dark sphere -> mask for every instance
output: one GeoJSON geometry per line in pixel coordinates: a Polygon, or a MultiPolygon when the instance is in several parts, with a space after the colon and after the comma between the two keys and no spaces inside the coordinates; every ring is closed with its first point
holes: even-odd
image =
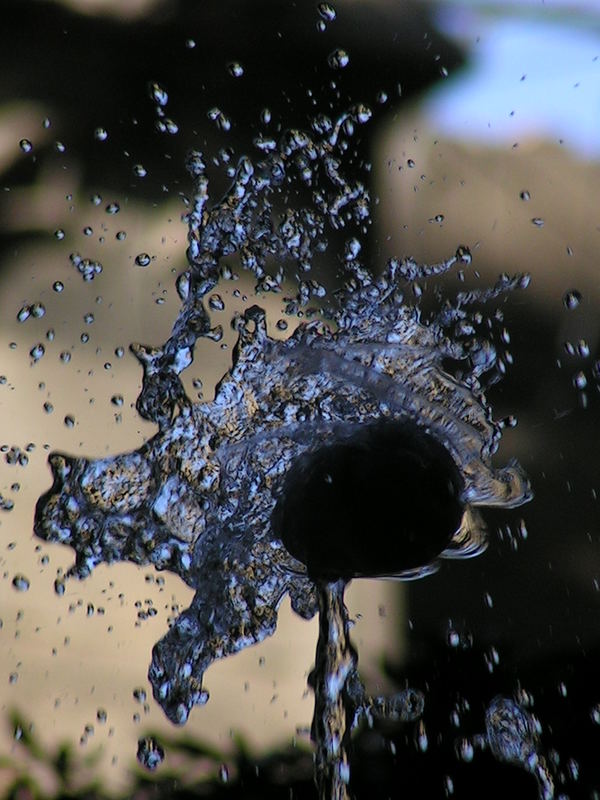
{"type": "Polygon", "coordinates": [[[272,519],[273,528],[291,554],[306,565],[310,576],[316,580],[393,575],[427,565],[446,548],[460,524],[464,509],[462,498],[463,482],[461,474],[449,452],[437,439],[410,421],[391,421],[362,426],[352,435],[302,455],[293,463],[286,477],[272,519]]]}

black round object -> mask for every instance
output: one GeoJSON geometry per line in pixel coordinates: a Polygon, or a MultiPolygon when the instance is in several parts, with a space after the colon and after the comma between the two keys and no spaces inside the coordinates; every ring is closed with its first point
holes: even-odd
{"type": "Polygon", "coordinates": [[[411,421],[389,421],[363,426],[349,438],[340,439],[299,457],[288,471],[272,520],[273,528],[291,554],[305,564],[312,578],[322,580],[395,574],[427,565],[446,548],[460,524],[464,509],[462,498],[463,482],[461,474],[449,452],[439,441],[411,421]]]}

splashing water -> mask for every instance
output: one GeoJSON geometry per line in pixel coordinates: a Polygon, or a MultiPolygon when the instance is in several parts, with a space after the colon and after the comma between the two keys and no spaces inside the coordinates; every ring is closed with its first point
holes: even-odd
{"type": "MultiPolygon", "coordinates": [[[[368,107],[358,104],[335,120],[319,115],[308,132],[290,129],[277,140],[265,131],[255,141],[261,160],[241,158],[224,199],[210,205],[206,163],[200,153],[192,153],[187,164],[195,186],[188,216],[188,269],[176,281],[182,307],[167,341],[161,346],[131,345],[145,372],[137,406],[140,415],[158,424],[158,433],[137,451],[96,460],[51,454],[54,485],[38,502],[34,529],[39,537],[72,546],[77,556],[69,575],[84,579],[97,564],[125,561],[171,570],[197,591],[193,601],[154,648],[149,674],[155,697],[171,721],[184,724],[193,706],[208,701],[202,683],[204,671],[214,661],[273,634],[280,602],[288,592],[294,610],[306,619],[316,614],[323,586],[316,587],[304,565],[287,551],[270,523],[288,472],[295,460],[326,444],[349,440],[369,423],[410,421],[447,449],[461,475],[464,519],[441,557],[469,557],[482,551],[486,540],[476,506],[518,506],[532,496],[526,478],[515,462],[500,470],[490,463],[502,433],[483,394],[483,381],[492,382],[499,373],[499,358],[489,338],[477,337],[478,315],[472,308],[527,283],[526,276],[502,277],[493,288],[462,293],[425,324],[418,308],[404,303],[404,289],[472,260],[466,247],[442,263],[423,267],[410,259],[392,260],[378,277],[360,263],[361,241],[370,226],[369,194],[363,182],[344,177],[343,166],[352,136],[371,117],[368,107]],[[220,338],[204,300],[229,274],[234,260],[256,277],[256,294],[281,293],[291,266],[296,274],[297,291],[285,299],[287,315],[304,317],[287,340],[278,340],[268,335],[265,311],[256,304],[231,320],[239,335],[230,368],[219,383],[212,402],[193,403],[186,394],[179,374],[191,364],[198,337],[220,338]],[[339,258],[345,284],[320,311],[309,306],[327,295],[326,287],[305,275],[322,262],[328,246],[327,236],[345,237],[339,258]],[[452,375],[444,368],[447,359],[458,366],[452,375]]],[[[385,712],[406,720],[418,715],[419,697],[368,700],[362,696],[349,643],[342,653],[348,668],[342,685],[358,716],[385,712]]],[[[343,613],[330,610],[343,602],[341,594],[329,599],[330,624],[344,627],[343,613]]],[[[433,570],[434,564],[424,564],[401,577],[419,577],[433,570]]],[[[326,681],[340,663],[327,659],[326,681]]]]}

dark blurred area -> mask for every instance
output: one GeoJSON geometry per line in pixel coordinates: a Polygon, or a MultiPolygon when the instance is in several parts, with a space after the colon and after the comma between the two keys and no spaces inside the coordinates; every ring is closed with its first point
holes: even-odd
{"type": "MultiPolygon", "coordinates": [[[[272,116],[271,130],[306,126],[316,112],[340,111],[356,101],[377,105],[383,91],[388,95],[387,108],[391,111],[441,77],[440,68],[455,68],[463,59],[459,49],[437,33],[426,6],[420,3],[357,2],[342,10],[330,24],[316,3],[263,0],[257,2],[172,0],[154,5],[135,19],[80,14],[58,3],[35,0],[6,0],[3,10],[0,102],[8,103],[17,99],[37,102],[50,110],[53,138],[64,139],[68,152],[80,161],[84,184],[93,188],[99,181],[119,192],[159,196],[164,192],[189,188],[184,169],[186,152],[193,146],[214,155],[223,148],[233,147],[237,155],[248,152],[261,125],[261,112],[268,107],[272,116]],[[177,134],[156,133],[154,107],[148,96],[148,85],[157,81],[169,94],[167,117],[177,124],[177,134]],[[329,58],[340,47],[350,55],[345,68],[332,69],[329,58]],[[207,118],[212,109],[220,109],[232,124],[229,130],[207,118]],[[145,165],[149,179],[135,182],[130,169],[137,161],[145,165]],[[102,127],[109,136],[104,142],[94,139],[94,130],[102,127]]],[[[38,165],[22,160],[3,176],[7,184],[28,181],[51,145],[36,150],[38,165]]]]}

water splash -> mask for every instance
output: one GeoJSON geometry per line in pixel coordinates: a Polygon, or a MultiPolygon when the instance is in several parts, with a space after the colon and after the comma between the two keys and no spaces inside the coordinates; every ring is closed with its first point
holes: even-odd
{"type": "MultiPolygon", "coordinates": [[[[464,517],[442,557],[468,557],[482,551],[485,537],[476,506],[517,506],[531,497],[528,481],[516,463],[497,469],[491,461],[502,433],[483,394],[483,383],[499,377],[501,362],[488,336],[476,334],[482,319],[475,306],[528,283],[524,276],[502,276],[494,287],[459,294],[425,323],[418,308],[404,302],[404,290],[472,259],[466,247],[438,265],[419,265],[411,259],[391,260],[378,277],[361,263],[361,241],[370,226],[369,194],[362,180],[345,178],[343,166],[354,133],[372,114],[360,103],[335,119],[317,115],[310,131],[288,130],[277,140],[263,132],[255,139],[261,159],[241,158],[223,200],[210,203],[206,161],[198,151],[190,154],[188,165],[195,191],[189,203],[188,268],[176,282],[182,306],[167,342],[160,346],[134,344],[130,347],[144,369],[143,384],[136,406],[142,416],[158,424],[158,433],[136,451],[96,460],[51,454],[54,485],[38,502],[34,529],[39,537],[72,546],[77,558],[67,577],[85,578],[97,564],[126,561],[172,571],[197,591],[191,606],[180,614],[165,637],[155,645],[149,675],[155,696],[172,722],[184,723],[192,707],[208,701],[202,683],[204,671],[214,661],[265,638],[275,631],[278,605],[287,592],[295,612],[308,619],[318,611],[318,592],[305,567],[286,550],[270,522],[291,464],[321,445],[347,439],[371,423],[408,421],[436,439],[448,452],[461,475],[464,517]],[[265,311],[257,304],[231,320],[238,335],[231,366],[217,386],[213,402],[193,403],[186,394],[179,374],[192,363],[196,339],[221,337],[211,318],[215,287],[230,276],[234,262],[255,275],[257,295],[284,292],[291,268],[295,274],[296,291],[284,299],[287,314],[303,320],[285,341],[268,335],[265,311]],[[345,286],[334,294],[306,274],[334,260],[328,240],[341,238],[338,267],[345,286]]],[[[162,109],[169,97],[152,83],[153,97],[162,109]]],[[[388,706],[380,700],[358,704],[374,713],[388,706]]],[[[420,577],[435,567],[425,563],[403,577],[420,577]]],[[[82,270],[79,256],[73,262],[88,280],[98,271],[82,270]]]]}

